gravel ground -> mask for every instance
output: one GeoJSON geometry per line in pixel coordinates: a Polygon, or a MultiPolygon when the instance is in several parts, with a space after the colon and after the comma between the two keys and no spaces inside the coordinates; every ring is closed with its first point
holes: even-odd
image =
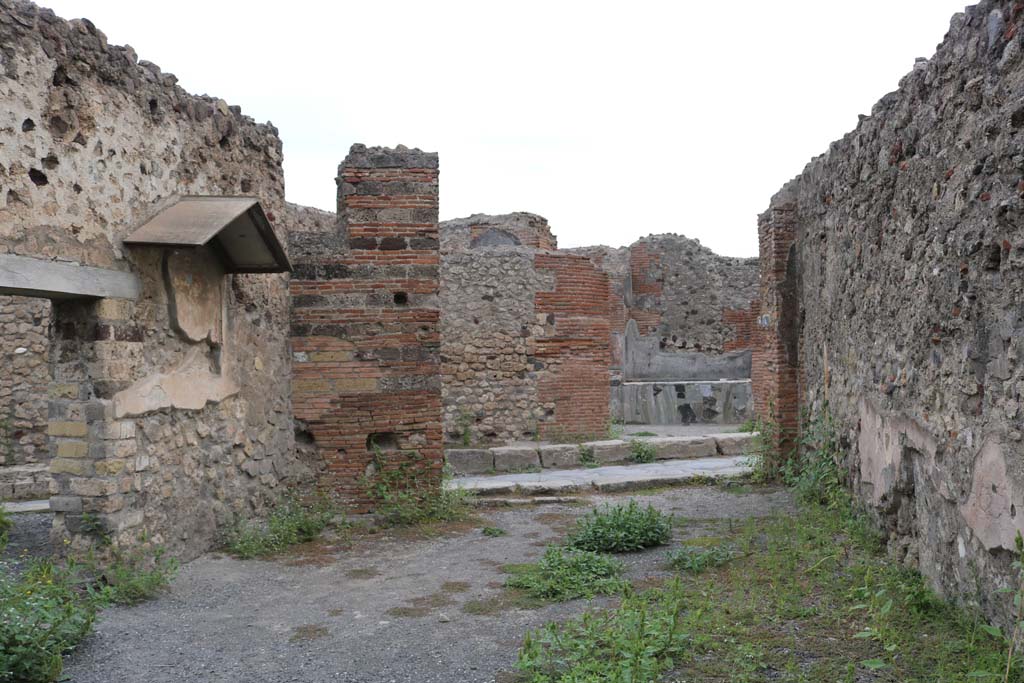
{"type": "Polygon", "coordinates": [[[18,573],[28,560],[39,557],[46,557],[51,555],[49,536],[52,525],[53,517],[52,513],[20,513],[12,515],[14,526],[9,535],[9,541],[7,546],[0,555],[0,572],[18,573]]]}
{"type": "MultiPolygon", "coordinates": [[[[94,633],[69,659],[65,671],[74,683],[168,683],[181,681],[266,683],[343,681],[347,683],[500,683],[508,680],[524,632],[550,621],[564,619],[610,600],[576,601],[529,611],[502,604],[503,564],[536,560],[548,542],[558,542],[577,516],[604,501],[628,499],[628,495],[589,497],[584,505],[550,505],[481,510],[482,520],[456,526],[438,537],[422,538],[403,530],[356,537],[348,545],[312,544],[288,556],[269,561],[241,561],[213,553],[184,566],[167,593],[141,606],[105,610],[94,633]],[[463,610],[468,601],[485,601],[493,608],[480,615],[463,610]],[[483,524],[503,528],[508,535],[492,538],[479,532],[483,524]]],[[[793,509],[787,493],[776,490],[735,493],[713,487],[672,489],[634,497],[689,520],[677,532],[678,538],[705,533],[711,520],[785,513],[793,509]]],[[[631,579],[664,576],[664,548],[623,557],[631,579]]]]}

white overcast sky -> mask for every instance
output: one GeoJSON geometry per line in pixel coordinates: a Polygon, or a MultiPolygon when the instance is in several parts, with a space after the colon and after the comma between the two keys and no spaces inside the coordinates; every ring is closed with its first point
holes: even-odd
{"type": "Polygon", "coordinates": [[[730,2],[574,2],[557,0],[501,2],[431,0],[351,2],[191,0],[140,2],[136,0],[39,0],[65,18],[88,17],[116,44],[131,44],[141,57],[176,75],[185,89],[223,98],[259,121],[273,121],[283,137],[287,199],[334,211],[336,166],[353,142],[391,146],[399,143],[441,153],[441,218],[522,210],[547,216],[562,246],[627,244],[648,233],[677,232],[696,238],[722,255],[756,256],[756,217],[779,187],[842,135],[910,70],[916,57],[930,57],[965,0],[734,0],[730,2]]]}

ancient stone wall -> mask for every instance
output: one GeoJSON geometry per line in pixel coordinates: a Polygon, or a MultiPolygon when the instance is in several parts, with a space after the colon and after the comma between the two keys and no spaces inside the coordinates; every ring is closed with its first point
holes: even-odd
{"type": "Polygon", "coordinates": [[[45,498],[49,495],[49,448],[46,434],[48,414],[49,369],[48,365],[50,308],[48,300],[0,296],[0,500],[21,500],[45,498]]]}
{"type": "Polygon", "coordinates": [[[191,96],[175,85],[176,77],[137,57],[131,48],[108,45],[103,34],[87,20],[67,22],[26,1],[13,0],[0,4],[0,88],[5,106],[0,112],[0,252],[133,272],[142,283],[139,300],[61,301],[53,306],[49,432],[56,494],[51,500],[58,534],[70,534],[76,547],[85,547],[98,530],[120,544],[159,542],[179,556],[192,557],[214,543],[218,528],[257,510],[302,473],[294,460],[287,358],[287,300],[285,278],[278,275],[224,275],[215,254],[123,245],[122,240],[166,204],[172,195],[256,195],[271,216],[284,208],[280,141],[273,126],[257,124],[219,99],[191,96]],[[99,526],[81,524],[84,512],[95,516],[99,526]]]}
{"type": "Polygon", "coordinates": [[[696,241],[679,235],[668,234],[645,237],[626,248],[589,247],[571,250],[588,256],[609,275],[612,285],[613,372],[618,376],[628,364],[624,347],[627,322],[633,319],[640,335],[651,337],[659,351],[714,354],[749,349],[751,327],[756,314],[750,306],[758,297],[759,270],[757,258],[745,259],[719,256],[696,241]]]}
{"type": "Polygon", "coordinates": [[[775,198],[760,224],[762,262],[766,276],[759,325],[772,341],[763,364],[755,353],[755,378],[759,367],[777,377],[776,408],[795,412],[798,405],[821,412],[827,402],[849,454],[845,463],[855,494],[869,506],[888,533],[890,550],[897,560],[919,568],[944,595],[978,602],[987,614],[1008,624],[1013,603],[997,589],[1014,583],[1014,538],[1024,525],[1024,436],[1022,340],[1024,336],[1024,47],[1021,3],[987,0],[953,17],[947,36],[932,59],[918,61],[896,91],[882,98],[854,130],[816,159],[775,198]]]}
{"type": "Polygon", "coordinates": [[[360,509],[370,506],[365,478],[370,480],[383,469],[411,465],[428,481],[437,481],[443,463],[438,318],[438,155],[400,147],[393,149],[355,145],[339,168],[337,221],[320,212],[305,211],[298,221],[298,230],[290,235],[294,270],[290,288],[292,300],[291,335],[295,418],[301,423],[328,467],[320,485],[360,509]]]}
{"type": "Polygon", "coordinates": [[[553,249],[556,241],[543,217],[518,213],[504,216],[478,215],[441,224],[441,290],[442,368],[446,439],[451,443],[471,444],[601,434],[606,430],[610,357],[608,347],[608,278],[587,259],[553,249]]]}

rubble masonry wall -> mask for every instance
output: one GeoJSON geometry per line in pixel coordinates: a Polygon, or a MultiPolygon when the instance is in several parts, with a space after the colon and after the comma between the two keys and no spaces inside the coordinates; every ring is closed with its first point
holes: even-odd
{"type": "Polygon", "coordinates": [[[944,595],[978,602],[987,614],[1009,624],[1012,604],[998,589],[1013,585],[1014,538],[1024,527],[1024,305],[1024,35],[1021,3],[987,0],[952,18],[950,30],[933,58],[918,61],[896,91],[883,97],[853,131],[812,162],[774,198],[759,224],[764,281],[759,332],[767,343],[755,354],[754,375],[763,374],[758,405],[763,415],[771,403],[793,427],[799,407],[820,411],[828,403],[848,452],[847,468],[853,489],[886,529],[891,554],[907,565],[918,567],[944,595]]]}

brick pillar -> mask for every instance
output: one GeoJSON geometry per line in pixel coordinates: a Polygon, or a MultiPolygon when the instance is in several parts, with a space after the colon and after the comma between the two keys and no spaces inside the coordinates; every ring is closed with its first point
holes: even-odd
{"type": "Polygon", "coordinates": [[[379,467],[414,461],[426,481],[438,481],[443,463],[438,301],[439,255],[438,230],[438,155],[404,148],[369,148],[355,144],[338,171],[338,233],[320,236],[308,235],[293,246],[294,273],[291,283],[292,306],[293,402],[296,418],[304,423],[328,467],[322,485],[362,510],[369,506],[361,479],[374,474],[379,467]],[[329,248],[340,243],[347,245],[342,252],[329,248]]]}
{"type": "Polygon", "coordinates": [[[607,433],[610,416],[609,391],[611,372],[609,297],[609,277],[586,256],[556,252],[535,254],[535,269],[552,287],[535,293],[535,308],[538,324],[544,332],[536,338],[535,358],[544,366],[538,373],[537,402],[552,412],[538,428],[543,438],[599,438],[607,433]]]}
{"type": "Polygon", "coordinates": [[[133,369],[141,357],[143,332],[132,322],[134,302],[119,300],[103,300],[96,302],[54,302],[48,432],[51,449],[51,509],[56,513],[54,536],[69,539],[73,551],[85,551],[103,537],[115,545],[137,542],[135,530],[143,521],[142,509],[133,509],[133,503],[140,493],[134,478],[137,452],[135,421],[113,419],[112,395],[130,383],[133,369]]]}
{"type": "Polygon", "coordinates": [[[752,357],[752,384],[755,411],[759,418],[773,421],[780,426],[782,432],[778,448],[782,457],[787,457],[792,449],[799,425],[799,348],[798,297],[796,281],[796,265],[793,254],[797,223],[797,208],[793,202],[779,202],[759,217],[760,287],[760,305],[752,357]]]}

